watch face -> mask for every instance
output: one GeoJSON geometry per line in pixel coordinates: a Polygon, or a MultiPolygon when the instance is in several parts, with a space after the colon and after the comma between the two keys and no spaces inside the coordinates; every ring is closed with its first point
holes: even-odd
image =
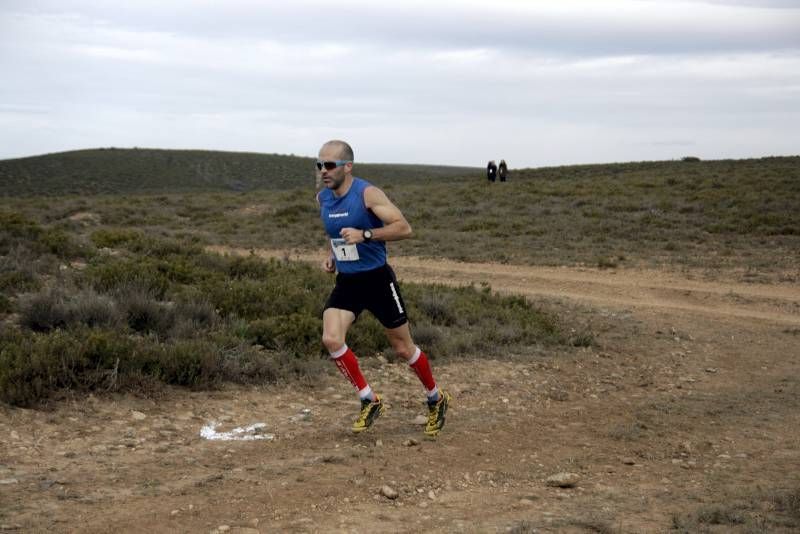
{"type": "Polygon", "coordinates": [[[363,233],[364,238],[365,240],[369,240],[373,238],[372,237],[373,235],[371,230],[365,230],[363,233]]]}

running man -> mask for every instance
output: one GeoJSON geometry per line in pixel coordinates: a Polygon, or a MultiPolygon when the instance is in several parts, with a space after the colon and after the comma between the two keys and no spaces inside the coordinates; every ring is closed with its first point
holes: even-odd
{"type": "Polygon", "coordinates": [[[361,373],[356,355],[346,344],[346,333],[362,311],[368,310],[379,320],[395,353],[406,361],[425,387],[429,414],[424,434],[435,437],[444,426],[450,395],[436,386],[426,354],[417,347],[411,337],[405,306],[394,272],[387,262],[386,242],[410,238],[412,228],[401,212],[380,189],[352,174],[354,157],[352,148],[345,141],[333,140],[322,145],[317,162],[317,180],[323,187],[317,195],[322,220],[330,241],[330,252],[322,266],[327,273],[337,272],[335,286],[324,307],[322,341],[340,371],[355,387],[361,400],[361,412],[351,428],[357,433],[368,429],[384,411],[382,400],[372,389],[361,373]]]}

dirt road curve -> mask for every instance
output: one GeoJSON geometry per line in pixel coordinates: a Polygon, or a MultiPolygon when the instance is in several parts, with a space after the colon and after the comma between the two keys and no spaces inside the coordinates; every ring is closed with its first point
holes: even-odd
{"type": "MultiPolygon", "coordinates": [[[[502,347],[471,360],[433,361],[436,378],[454,397],[446,428],[438,440],[425,440],[416,419],[422,412],[422,392],[416,378],[402,363],[363,357],[366,376],[388,403],[388,411],[369,432],[355,437],[347,430],[359,406],[353,391],[334,369],[320,383],[228,388],[210,393],[173,389],[157,400],[123,396],[95,396],[62,402],[48,410],[25,410],[0,406],[0,532],[434,532],[594,533],[691,532],[798,532],[800,523],[800,289],[795,285],[722,282],[657,271],[608,271],[459,263],[394,257],[392,261],[402,279],[450,284],[489,283],[494,290],[529,295],[558,315],[565,324],[590,323],[597,342],[592,347],[532,347],[525,354],[505,355],[502,347]],[[215,421],[222,432],[262,422],[273,440],[215,441],[201,438],[201,429],[215,421]],[[549,485],[548,477],[568,472],[576,482],[570,488],[549,485]]],[[[322,254],[290,254],[291,258],[317,262],[322,254]]],[[[287,257],[284,252],[255,251],[263,257],[287,257]]]]}
{"type": "MultiPolygon", "coordinates": [[[[789,325],[800,325],[800,285],[795,283],[767,284],[695,280],[661,271],[592,269],[588,268],[527,266],[459,262],[439,259],[431,260],[414,257],[392,257],[391,264],[396,267],[401,279],[418,282],[458,285],[487,283],[496,291],[530,296],[537,295],[566,299],[596,306],[613,307],[666,309],[708,315],[758,319],[789,325]]],[[[255,255],[266,258],[286,258],[317,263],[324,257],[324,252],[302,253],[287,251],[233,249],[226,247],[210,247],[211,251],[227,254],[255,255]]]]}

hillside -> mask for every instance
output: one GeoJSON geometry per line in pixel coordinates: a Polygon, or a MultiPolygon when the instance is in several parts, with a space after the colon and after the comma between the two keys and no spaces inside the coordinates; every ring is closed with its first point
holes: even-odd
{"type": "MultiPolygon", "coordinates": [[[[313,158],[289,155],[191,150],[131,149],[99,148],[0,161],[0,195],[6,196],[126,194],[145,193],[273,190],[312,186],[314,182],[313,158]]],[[[457,179],[466,176],[479,176],[483,171],[475,168],[420,165],[381,164],[358,164],[358,172],[375,180],[390,179],[394,182],[409,182],[413,183],[457,179]]]]}
{"type": "MultiPolygon", "coordinates": [[[[359,173],[381,186],[401,209],[415,230],[415,238],[390,245],[391,254],[518,264],[620,266],[668,264],[713,269],[734,265],[757,277],[795,272],[800,261],[800,157],[690,162],[676,161],[513,169],[508,183],[488,184],[482,173],[447,179],[444,167],[429,167],[429,173],[413,172],[416,166],[359,166],[359,173]],[[443,171],[439,179],[430,179],[436,169],[443,171]]],[[[19,214],[46,227],[85,235],[102,228],[134,230],[210,245],[221,244],[235,247],[315,250],[323,245],[310,173],[292,183],[305,186],[281,190],[278,181],[243,195],[230,189],[180,190],[166,178],[148,188],[136,184],[143,191],[101,196],[57,195],[58,187],[50,188],[48,198],[0,196],[0,209],[19,214]]],[[[98,187],[82,182],[75,190],[96,191],[98,187]]],[[[290,157],[246,155],[255,158],[276,158],[288,163],[290,157]]],[[[311,161],[296,157],[307,173],[311,161]]]]}

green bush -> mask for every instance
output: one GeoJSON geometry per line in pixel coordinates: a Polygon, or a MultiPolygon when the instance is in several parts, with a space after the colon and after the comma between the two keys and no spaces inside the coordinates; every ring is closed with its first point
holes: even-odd
{"type": "Polygon", "coordinates": [[[118,360],[128,359],[134,348],[134,342],[114,332],[79,329],[74,331],[58,330],[44,334],[6,333],[1,341],[0,356],[0,399],[11,404],[26,406],[38,403],[60,389],[90,390],[106,383],[118,360]]]}
{"type": "Polygon", "coordinates": [[[9,272],[0,272],[0,291],[12,293],[32,291],[38,289],[41,285],[41,281],[35,277],[34,273],[26,271],[11,271],[9,272]]]}
{"type": "Polygon", "coordinates": [[[51,253],[60,258],[74,258],[84,256],[86,253],[83,246],[62,230],[58,229],[45,229],[41,234],[38,241],[51,253]]]}
{"type": "Polygon", "coordinates": [[[120,310],[129,328],[134,331],[144,334],[154,334],[163,339],[175,323],[175,316],[172,309],[158,301],[151,292],[138,290],[133,287],[119,293],[120,310]]]}
{"type": "Polygon", "coordinates": [[[88,281],[98,292],[105,293],[125,292],[130,288],[136,288],[141,291],[148,292],[158,298],[163,298],[171,284],[170,279],[154,260],[147,258],[136,258],[132,259],[118,258],[107,258],[98,262],[90,264],[86,269],[85,276],[88,281]]]}
{"type": "Polygon", "coordinates": [[[64,294],[59,291],[47,290],[40,293],[25,295],[19,298],[19,308],[20,312],[19,323],[23,326],[35,332],[48,332],[52,330],[65,327],[69,320],[70,314],[64,294]]]}
{"type": "Polygon", "coordinates": [[[8,255],[15,247],[23,247],[36,253],[49,253],[61,258],[71,258],[83,255],[86,251],[73,237],[62,230],[43,226],[17,213],[9,212],[0,212],[0,255],[8,255]]]}
{"type": "Polygon", "coordinates": [[[85,335],[76,339],[79,343],[77,353],[80,357],[76,359],[76,371],[75,386],[94,386],[94,380],[87,383],[86,379],[81,380],[77,378],[79,374],[85,374],[94,370],[105,372],[112,370],[120,363],[130,361],[136,350],[136,343],[134,339],[118,332],[106,330],[89,329],[85,335]]]}
{"type": "Polygon", "coordinates": [[[212,303],[223,316],[235,316],[246,319],[255,320],[269,315],[272,305],[273,292],[263,283],[256,280],[245,279],[241,280],[232,280],[225,283],[218,283],[208,288],[208,295],[212,303]]]}
{"type": "Polygon", "coordinates": [[[268,349],[303,357],[304,356],[317,355],[321,353],[321,340],[322,322],[320,318],[304,314],[295,313],[290,315],[274,317],[255,321],[248,325],[247,334],[256,343],[268,349]]]}
{"type": "Polygon", "coordinates": [[[158,358],[159,364],[158,377],[166,383],[194,387],[206,387],[211,386],[220,380],[221,358],[220,349],[213,344],[205,340],[180,340],[167,345],[158,346],[161,353],[158,358]]]}
{"type": "Polygon", "coordinates": [[[20,298],[19,307],[20,315],[19,324],[35,332],[47,332],[52,330],[69,326],[73,327],[118,326],[121,322],[121,316],[114,301],[108,296],[99,295],[92,290],[82,290],[70,296],[65,289],[48,289],[38,293],[24,295],[20,298]]]}
{"type": "Polygon", "coordinates": [[[43,231],[39,225],[29,220],[18,213],[0,211],[0,255],[6,255],[16,245],[20,243],[33,243],[37,242],[43,231]]]}
{"type": "Polygon", "coordinates": [[[116,302],[109,296],[99,294],[89,289],[80,291],[72,297],[68,303],[68,308],[71,312],[72,316],[67,319],[67,324],[75,324],[90,327],[114,327],[118,326],[123,322],[121,313],[116,302]]]}
{"type": "Polygon", "coordinates": [[[30,406],[40,402],[48,397],[59,385],[50,379],[56,364],[40,356],[31,337],[17,332],[5,332],[0,335],[0,401],[19,406],[30,406]]]}
{"type": "Polygon", "coordinates": [[[103,228],[92,233],[90,237],[95,246],[102,248],[115,248],[121,245],[136,241],[140,239],[142,234],[140,232],[126,229],[121,229],[103,228]]]}
{"type": "Polygon", "coordinates": [[[174,308],[174,313],[176,317],[176,321],[186,321],[202,329],[210,329],[215,327],[220,320],[213,305],[207,299],[201,297],[196,300],[184,299],[178,300],[174,308]]]}
{"type": "Polygon", "coordinates": [[[271,277],[275,272],[277,263],[275,260],[265,261],[255,256],[236,256],[228,260],[227,273],[232,279],[241,279],[246,278],[260,280],[265,280],[271,277]]]}
{"type": "Polygon", "coordinates": [[[424,352],[433,358],[434,355],[447,353],[451,350],[448,346],[447,339],[442,329],[431,324],[420,324],[412,327],[412,336],[416,344],[420,347],[424,348],[424,352]]]}
{"type": "Polygon", "coordinates": [[[435,325],[452,326],[458,322],[458,319],[453,308],[453,297],[452,292],[440,287],[433,287],[423,292],[419,295],[416,304],[417,309],[435,325]]]}

